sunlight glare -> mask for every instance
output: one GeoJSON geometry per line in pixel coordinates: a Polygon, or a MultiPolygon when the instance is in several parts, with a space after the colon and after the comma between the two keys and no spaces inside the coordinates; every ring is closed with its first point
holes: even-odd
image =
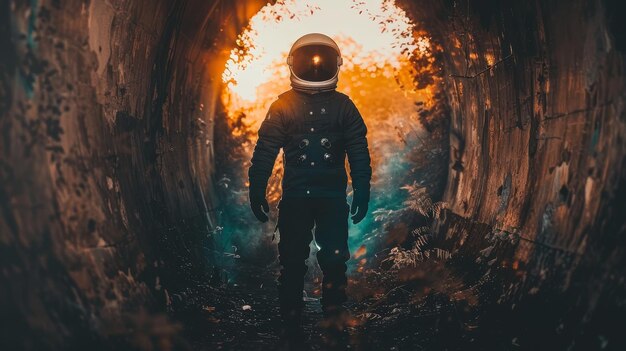
{"type": "MultiPolygon", "coordinates": [[[[386,170],[384,163],[391,160],[388,156],[407,146],[407,137],[417,139],[421,131],[416,104],[421,103],[428,105],[436,89],[434,84],[417,89],[414,77],[421,75],[435,75],[430,40],[426,33],[417,29],[402,9],[396,6],[393,0],[352,1],[348,0],[284,0],[264,7],[252,17],[246,30],[239,36],[221,77],[227,88],[221,94],[233,135],[248,139],[242,146],[248,162],[253,149],[257,131],[271,103],[282,93],[290,89],[289,70],[286,60],[292,44],[301,36],[309,33],[318,32],[328,35],[336,41],[340,48],[344,63],[340,68],[338,91],[348,94],[358,107],[368,126],[373,169],[386,170]],[[415,67],[415,57],[426,58],[424,67],[415,67]]],[[[280,195],[278,182],[274,177],[269,186],[270,199],[277,199],[280,195]]],[[[373,174],[374,183],[381,176],[379,171],[373,174]]],[[[280,173],[281,162],[279,158],[275,171],[280,173]]]]}

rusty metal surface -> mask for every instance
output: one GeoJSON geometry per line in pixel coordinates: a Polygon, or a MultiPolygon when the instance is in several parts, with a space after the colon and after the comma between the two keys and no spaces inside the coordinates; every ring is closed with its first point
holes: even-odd
{"type": "MultiPolygon", "coordinates": [[[[70,1],[8,1],[0,3],[0,301],[2,342],[18,349],[119,348],[176,349],[193,347],[209,347],[222,342],[181,329],[195,320],[173,313],[174,322],[164,314],[179,302],[181,290],[197,288],[184,308],[198,308],[251,296],[240,288],[220,290],[204,283],[220,273],[209,272],[211,256],[200,250],[210,248],[220,206],[215,187],[214,125],[219,127],[219,73],[229,53],[221,48],[230,43],[264,2],[179,0],[135,1],[108,0],[70,1]]],[[[624,322],[625,304],[626,122],[624,107],[624,44],[617,32],[612,1],[570,1],[439,2],[425,1],[398,1],[444,48],[440,59],[446,76],[445,89],[450,111],[450,170],[443,201],[447,204],[433,225],[432,244],[444,258],[430,281],[424,267],[401,272],[404,278],[420,276],[414,287],[390,288],[388,296],[400,295],[379,306],[367,299],[355,308],[361,313],[397,315],[358,330],[372,338],[369,346],[391,347],[403,340],[453,348],[481,337],[478,347],[489,348],[491,340],[503,348],[544,347],[535,337],[554,338],[549,346],[586,349],[609,348],[626,344],[619,326],[624,322]],[[404,339],[400,334],[441,322],[443,332],[461,335],[447,344],[434,328],[404,339]],[[422,297],[423,281],[443,292],[422,297]],[[388,331],[396,331],[391,343],[380,342],[388,331]]],[[[272,328],[271,307],[268,314],[245,322],[248,333],[256,320],[262,324],[261,334],[272,328]]],[[[407,215],[398,217],[393,235],[408,236],[407,215]]],[[[226,334],[235,336],[241,311],[225,322],[226,334]]],[[[273,347],[276,336],[254,335],[257,344],[273,347]]],[[[273,303],[267,290],[254,288],[259,303],[273,303]]],[[[210,328],[212,320],[192,325],[210,328]]],[[[269,280],[272,272],[264,272],[261,279],[269,280]]]]}
{"type": "Polygon", "coordinates": [[[206,261],[198,250],[215,224],[213,180],[212,127],[217,82],[210,70],[212,62],[220,60],[213,45],[223,27],[236,34],[261,3],[234,4],[226,1],[99,1],[2,1],[0,72],[1,89],[0,126],[2,133],[0,151],[0,223],[2,339],[12,346],[39,349],[60,349],[111,337],[140,322],[140,312],[162,304],[167,295],[163,286],[184,275],[198,275],[206,261]],[[24,338],[24,329],[38,337],[24,338]],[[229,19],[236,10],[242,15],[229,19]]]}

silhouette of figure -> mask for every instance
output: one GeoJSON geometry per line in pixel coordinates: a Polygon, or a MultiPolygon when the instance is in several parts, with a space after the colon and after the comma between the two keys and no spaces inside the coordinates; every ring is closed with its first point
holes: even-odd
{"type": "Polygon", "coordinates": [[[269,209],[266,197],[266,187],[280,148],[284,153],[284,173],[277,225],[280,235],[279,260],[282,267],[279,282],[279,298],[281,315],[286,331],[294,337],[301,332],[302,296],[306,266],[313,229],[318,247],[317,258],[323,273],[321,305],[327,318],[344,312],[342,305],[346,300],[346,262],[350,257],[347,243],[348,235],[348,218],[351,211],[353,223],[359,223],[367,213],[370,193],[371,165],[366,135],[367,128],[357,108],[347,95],[335,91],[342,62],[340,51],[336,43],[326,35],[315,33],[303,36],[292,45],[287,62],[290,66],[292,89],[282,94],[272,104],[258,132],[259,136],[249,170],[249,194],[252,211],[261,222],[267,222],[269,209]],[[354,193],[351,209],[346,200],[347,177],[345,164],[347,154],[354,193]]]}

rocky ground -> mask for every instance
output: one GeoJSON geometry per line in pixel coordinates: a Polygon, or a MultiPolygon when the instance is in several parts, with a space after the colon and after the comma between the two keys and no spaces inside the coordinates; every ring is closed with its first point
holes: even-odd
{"type": "MultiPolygon", "coordinates": [[[[465,342],[472,342],[470,335],[473,327],[462,320],[461,313],[467,318],[467,310],[439,294],[416,294],[416,286],[402,285],[385,288],[385,281],[372,270],[351,278],[352,299],[349,304],[352,317],[344,322],[349,326],[344,336],[328,332],[317,297],[305,297],[306,303],[304,325],[307,349],[316,350],[338,349],[379,350],[457,349],[465,342]],[[372,288],[372,278],[380,285],[378,290],[372,288]]],[[[182,323],[186,337],[194,350],[279,350],[283,344],[279,336],[279,320],[275,278],[277,273],[276,267],[268,269],[241,263],[229,274],[237,274],[239,284],[223,284],[218,287],[203,285],[182,295],[173,297],[173,303],[176,307],[175,318],[182,323]]],[[[307,295],[313,295],[316,289],[315,284],[309,282],[306,287],[307,295]]]]}

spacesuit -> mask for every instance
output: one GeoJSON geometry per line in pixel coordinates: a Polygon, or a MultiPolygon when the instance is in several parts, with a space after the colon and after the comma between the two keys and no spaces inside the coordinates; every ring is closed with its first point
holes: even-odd
{"type": "Polygon", "coordinates": [[[349,210],[354,224],[361,221],[367,213],[370,194],[371,166],[366,136],[367,128],[358,110],[349,97],[335,90],[342,59],[338,45],[329,37],[318,33],[304,35],[293,44],[287,62],[290,68],[292,89],[282,94],[271,105],[258,133],[258,138],[249,170],[250,202],[253,213],[262,222],[267,222],[269,209],[265,193],[279,149],[283,149],[284,173],[277,225],[280,235],[279,260],[282,267],[279,282],[279,296],[282,318],[288,322],[299,323],[302,305],[303,279],[307,269],[305,262],[309,255],[309,245],[312,239],[312,230],[315,229],[315,240],[319,248],[317,258],[323,273],[321,304],[325,312],[333,311],[346,301],[346,262],[350,256],[347,244],[349,210]],[[354,193],[351,209],[346,202],[347,177],[345,164],[347,154],[354,193]]]}

